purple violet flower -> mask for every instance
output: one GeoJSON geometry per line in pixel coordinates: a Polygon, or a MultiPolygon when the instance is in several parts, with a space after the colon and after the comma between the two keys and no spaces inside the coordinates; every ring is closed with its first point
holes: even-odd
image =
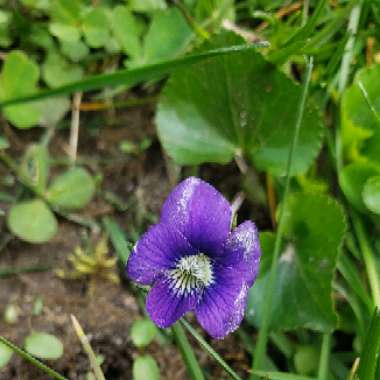
{"type": "Polygon", "coordinates": [[[162,208],[160,222],[149,229],[137,242],[129,258],[126,269],[129,277],[139,284],[152,286],[147,298],[146,306],[151,319],[161,328],[169,327],[189,311],[194,311],[199,323],[212,337],[220,339],[238,328],[244,315],[248,291],[253,284],[257,275],[261,253],[257,229],[254,223],[246,221],[230,232],[232,213],[230,204],[214,187],[198,178],[190,177],[179,184],[169,195],[162,208]]]}

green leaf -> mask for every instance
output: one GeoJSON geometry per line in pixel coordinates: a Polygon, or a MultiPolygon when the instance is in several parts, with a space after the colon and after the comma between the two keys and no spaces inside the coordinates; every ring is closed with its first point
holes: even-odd
{"type": "Polygon", "coordinates": [[[380,174],[380,170],[374,165],[369,163],[361,163],[357,162],[348,165],[344,167],[339,176],[339,183],[342,190],[349,202],[357,209],[361,211],[366,211],[367,209],[365,204],[364,204],[362,195],[364,188],[365,184],[369,178],[380,174]]]}
{"type": "Polygon", "coordinates": [[[156,336],[158,332],[157,327],[148,319],[141,319],[143,320],[138,320],[133,323],[131,330],[131,338],[134,344],[138,347],[144,347],[150,344],[156,336]]]}
{"type": "Polygon", "coordinates": [[[25,180],[26,178],[28,182],[38,193],[42,193],[45,191],[48,177],[49,173],[49,153],[47,147],[41,144],[37,145],[33,145],[29,147],[24,156],[20,166],[20,173],[25,180]]]}
{"type": "Polygon", "coordinates": [[[141,356],[135,359],[133,363],[133,367],[132,371],[134,380],[147,380],[145,379],[154,380],[159,380],[160,378],[159,368],[154,358],[149,355],[144,355],[146,356],[141,356]]]}
{"type": "Polygon", "coordinates": [[[375,176],[368,179],[364,186],[363,192],[362,194],[364,203],[369,210],[377,214],[380,214],[380,176],[378,175],[379,176],[375,176]]]}
{"type": "Polygon", "coordinates": [[[9,29],[11,22],[12,17],[11,13],[5,11],[0,9],[0,46],[5,48],[11,45],[12,41],[9,31],[9,29]]]}
{"type": "MultiPolygon", "coordinates": [[[[250,157],[257,167],[279,176],[285,173],[291,140],[301,91],[299,87],[256,52],[248,51],[231,56],[219,57],[187,69],[175,72],[163,90],[158,109],[156,121],[161,142],[169,154],[180,164],[200,164],[206,162],[226,163],[232,159],[236,151],[241,150],[250,157]]],[[[302,174],[308,169],[320,150],[322,129],[322,120],[320,114],[308,103],[303,119],[298,143],[295,150],[291,174],[302,174]]],[[[231,33],[226,33],[216,37],[212,44],[207,43],[204,49],[214,49],[222,46],[242,43],[241,38],[231,33]]]]}
{"type": "Polygon", "coordinates": [[[8,364],[11,359],[14,351],[4,344],[0,342],[0,370],[8,364]]]}
{"type": "MultiPolygon", "coordinates": [[[[334,304],[332,296],[332,282],[334,277],[338,255],[346,227],[345,217],[340,205],[331,198],[325,195],[297,194],[289,198],[284,216],[285,220],[284,234],[287,241],[276,267],[277,272],[274,288],[272,318],[271,324],[272,329],[283,330],[289,330],[304,327],[319,331],[331,331],[336,325],[337,319],[334,309],[334,304]]],[[[249,322],[260,325],[265,302],[263,298],[266,282],[268,278],[274,247],[274,235],[270,233],[263,233],[261,239],[263,253],[259,277],[250,292],[247,313],[247,318],[249,322]]]]}
{"type": "Polygon", "coordinates": [[[130,0],[129,2],[129,6],[133,11],[145,13],[153,12],[159,10],[165,9],[166,8],[166,4],[165,0],[130,0]]]}
{"type": "Polygon", "coordinates": [[[45,82],[51,87],[57,87],[65,85],[65,84],[79,80],[83,77],[83,71],[82,67],[76,64],[72,64],[68,62],[61,56],[55,52],[51,52],[48,56],[42,67],[43,77],[45,82]]]}
{"type": "Polygon", "coordinates": [[[132,14],[126,6],[119,5],[114,8],[111,14],[111,28],[116,39],[119,43],[125,53],[129,55],[133,58],[140,56],[141,52],[141,45],[139,37],[139,29],[136,20],[132,14]]]}
{"type": "Polygon", "coordinates": [[[103,47],[106,44],[110,37],[110,32],[108,26],[108,19],[107,14],[105,9],[100,7],[94,8],[89,8],[89,12],[88,10],[83,17],[83,22],[82,26],[85,39],[87,43],[90,47],[97,48],[103,47]]]}
{"type": "MultiPolygon", "coordinates": [[[[0,78],[0,100],[5,101],[14,98],[26,96],[37,92],[37,84],[39,77],[39,70],[38,65],[28,58],[26,54],[20,51],[14,50],[6,56],[0,78]]],[[[4,114],[7,119],[18,128],[28,128],[33,126],[39,122],[41,112],[39,103],[26,104],[8,107],[4,109],[4,114]]]]}
{"type": "Polygon", "coordinates": [[[58,338],[53,335],[42,332],[33,332],[28,336],[26,337],[24,345],[26,351],[34,356],[42,359],[55,360],[60,358],[63,354],[63,346],[61,342],[58,338]]]}
{"type": "Polygon", "coordinates": [[[41,199],[34,199],[36,200],[22,202],[14,205],[10,210],[7,217],[7,224],[12,233],[21,239],[31,243],[41,243],[49,241],[55,234],[57,230],[57,222],[54,215],[47,205],[41,199]]]}
{"type": "Polygon", "coordinates": [[[378,152],[380,151],[380,121],[378,116],[380,113],[380,65],[376,65],[359,70],[351,87],[346,90],[343,96],[341,104],[342,136],[343,146],[348,157],[354,160],[362,156],[380,166],[380,156],[378,152]],[[360,87],[360,82],[368,95],[368,102],[365,98],[360,87]]]}
{"type": "Polygon", "coordinates": [[[62,120],[65,115],[70,109],[71,103],[67,97],[51,97],[41,101],[42,109],[42,113],[41,117],[40,124],[44,126],[55,126],[58,122],[62,120]],[[51,111],[54,110],[54,112],[51,111]]]}
{"type": "Polygon", "coordinates": [[[56,21],[66,24],[70,24],[72,25],[79,24],[80,20],[81,10],[81,1],[75,0],[51,0],[50,12],[51,18],[56,21]]]}
{"type": "Polygon", "coordinates": [[[64,174],[63,174],[55,178],[55,179],[47,191],[46,196],[49,202],[63,209],[78,209],[84,207],[92,198],[95,192],[95,183],[92,177],[85,169],[78,167],[67,170],[64,174]]]}
{"type": "Polygon", "coordinates": [[[80,35],[80,30],[75,26],[57,22],[54,22],[49,25],[49,30],[52,35],[56,37],[62,42],[72,43],[76,43],[79,42],[81,36],[80,35]]]}
{"type": "Polygon", "coordinates": [[[64,55],[72,61],[75,62],[79,62],[85,58],[89,53],[89,49],[85,43],[81,41],[74,42],[70,42],[64,41],[65,42],[61,42],[61,50],[63,54],[64,55]]]}
{"type": "Polygon", "coordinates": [[[144,51],[142,61],[138,62],[138,64],[154,63],[175,57],[184,52],[194,35],[193,31],[179,10],[173,7],[155,13],[144,40],[144,51]]]}

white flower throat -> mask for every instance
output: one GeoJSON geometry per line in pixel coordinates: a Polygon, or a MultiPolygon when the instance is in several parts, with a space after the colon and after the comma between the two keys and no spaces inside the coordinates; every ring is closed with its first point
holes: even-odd
{"type": "Polygon", "coordinates": [[[213,283],[214,279],[212,265],[210,258],[201,252],[200,254],[182,257],[177,263],[175,269],[169,270],[169,278],[172,287],[178,295],[185,295],[190,294],[195,290],[203,289],[213,283]]]}

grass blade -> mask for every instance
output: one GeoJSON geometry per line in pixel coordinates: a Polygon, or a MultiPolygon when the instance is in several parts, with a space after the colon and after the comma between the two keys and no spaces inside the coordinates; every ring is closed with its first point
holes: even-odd
{"type": "Polygon", "coordinates": [[[122,264],[125,265],[127,262],[132,246],[126,239],[123,231],[117,222],[112,218],[108,217],[104,217],[102,220],[105,229],[110,238],[110,239],[118,257],[122,264]]]}
{"type": "Polygon", "coordinates": [[[331,335],[330,333],[326,333],[323,335],[320,359],[319,363],[318,380],[324,380],[328,378],[329,367],[330,355],[331,339],[331,335]]]}
{"type": "Polygon", "coordinates": [[[237,380],[242,380],[238,374],[233,370],[215,350],[206,342],[203,338],[188,322],[183,319],[182,318],[181,322],[185,328],[189,331],[198,342],[215,360],[226,372],[232,379],[237,380]]]}
{"type": "Polygon", "coordinates": [[[367,335],[360,361],[358,373],[359,380],[375,380],[375,376],[380,348],[380,309],[377,307],[374,313],[372,319],[367,335]]]}
{"type": "MultiPolygon", "coordinates": [[[[266,300],[263,313],[263,323],[260,329],[257,343],[253,358],[253,369],[259,369],[262,365],[266,350],[269,332],[270,318],[272,307],[273,289],[276,272],[276,265],[279,257],[283,234],[284,222],[284,210],[286,205],[290,184],[290,175],[295,148],[297,144],[305,107],[311,76],[313,65],[313,59],[310,58],[307,65],[307,69],[300,101],[298,111],[294,132],[289,152],[286,174],[285,188],[282,202],[283,206],[280,212],[277,232],[276,236],[274,252],[268,282],[264,291],[265,292],[264,299],[266,300]]],[[[256,377],[253,372],[251,378],[253,380],[258,377],[256,377]]]]}
{"type": "Polygon", "coordinates": [[[260,371],[256,370],[258,371],[253,371],[254,374],[264,380],[317,380],[314,378],[312,378],[294,374],[289,373],[277,372],[272,372],[260,371]]]}
{"type": "Polygon", "coordinates": [[[253,43],[249,44],[236,45],[207,51],[195,54],[191,54],[181,58],[165,61],[159,63],[147,65],[133,69],[120,70],[112,73],[106,74],[95,75],[80,81],[52,89],[42,91],[38,93],[7,100],[0,102],[0,108],[11,105],[19,104],[25,102],[34,101],[54,96],[71,94],[76,92],[80,92],[101,89],[105,87],[110,87],[122,85],[133,86],[143,81],[147,81],[160,78],[165,75],[170,73],[177,69],[185,67],[219,55],[229,54],[242,52],[262,46],[266,46],[268,43],[253,43]]]}
{"type": "Polygon", "coordinates": [[[89,358],[91,367],[95,376],[96,380],[106,380],[104,375],[99,364],[96,356],[89,342],[87,337],[78,321],[74,315],[71,315],[71,318],[74,329],[81,343],[84,350],[89,358]]]}
{"type": "Polygon", "coordinates": [[[190,376],[192,380],[205,380],[205,378],[197,360],[195,356],[191,346],[183,330],[182,326],[177,322],[172,328],[172,330],[176,343],[180,350],[184,361],[187,367],[190,376]]]}
{"type": "Polygon", "coordinates": [[[69,379],[63,376],[40,361],[22,349],[12,343],[2,336],[0,336],[0,343],[1,343],[13,350],[16,354],[20,356],[26,361],[30,363],[34,366],[38,368],[52,378],[58,380],[69,380],[69,379]]]}

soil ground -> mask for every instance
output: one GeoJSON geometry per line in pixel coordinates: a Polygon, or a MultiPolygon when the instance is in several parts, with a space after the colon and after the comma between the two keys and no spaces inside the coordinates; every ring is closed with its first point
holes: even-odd
{"type": "MultiPolygon", "coordinates": [[[[95,351],[104,357],[103,369],[108,380],[132,379],[131,369],[133,358],[140,353],[132,344],[129,333],[132,322],[143,315],[126,279],[119,286],[103,280],[93,280],[91,287],[88,279],[74,280],[64,280],[57,277],[54,270],[67,266],[67,256],[86,238],[99,238],[97,231],[90,232],[84,227],[61,218],[59,232],[50,242],[40,245],[33,245],[22,242],[10,236],[5,227],[4,219],[0,219],[1,241],[11,238],[0,253],[0,267],[25,267],[39,265],[46,266],[52,269],[41,273],[25,273],[5,279],[0,279],[0,313],[4,312],[6,305],[12,303],[19,308],[19,320],[11,326],[0,319],[0,333],[20,345],[31,330],[44,331],[58,336],[63,342],[65,349],[63,358],[48,364],[72,380],[84,380],[89,367],[88,359],[83,352],[71,325],[70,314],[75,315],[88,335],[95,351]],[[41,313],[35,317],[31,313],[36,297],[42,297],[44,306],[41,313]]],[[[179,169],[165,157],[156,138],[153,123],[153,107],[148,105],[128,109],[93,114],[81,113],[79,157],[94,174],[102,173],[102,192],[79,214],[97,221],[104,215],[110,215],[116,218],[129,237],[140,233],[157,218],[161,204],[176,181],[179,169]],[[136,155],[126,155],[119,150],[119,142],[125,139],[137,142],[148,136],[154,141],[149,149],[136,155]],[[111,202],[107,202],[103,196],[105,191],[111,192],[126,204],[126,210],[118,211],[111,202]]],[[[162,379],[184,380],[189,378],[181,357],[175,345],[168,341],[164,344],[155,342],[146,350],[155,357],[159,364],[162,379]]],[[[235,165],[225,166],[213,166],[202,168],[202,175],[232,198],[240,187],[240,179],[235,165]]],[[[244,375],[250,360],[244,349],[235,337],[230,336],[226,340],[211,343],[230,363],[244,375]]],[[[11,363],[0,372],[0,380],[46,380],[46,376],[19,358],[13,357],[11,363]]],[[[43,132],[34,130],[18,132],[5,125],[4,129],[12,145],[11,153],[15,158],[22,153],[28,144],[39,139],[43,132]]],[[[68,132],[67,128],[56,132],[50,145],[52,157],[65,157],[68,132]]],[[[225,375],[204,352],[196,348],[197,355],[209,379],[224,379],[225,375]]],[[[267,223],[262,210],[258,210],[256,216],[262,224],[267,223]]],[[[8,171],[0,166],[0,175],[9,175],[8,171]]],[[[241,211],[243,216],[251,217],[244,207],[241,211]]],[[[7,208],[6,204],[0,204],[1,208],[7,208]]]]}

